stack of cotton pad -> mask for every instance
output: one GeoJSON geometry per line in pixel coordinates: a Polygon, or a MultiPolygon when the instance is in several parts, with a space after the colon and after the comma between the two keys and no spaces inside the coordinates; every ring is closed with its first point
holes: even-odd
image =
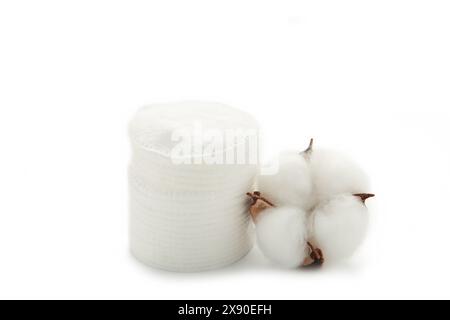
{"type": "Polygon", "coordinates": [[[251,153],[257,152],[257,136],[258,128],[254,119],[247,114],[221,104],[193,102],[153,105],[145,107],[138,111],[130,125],[130,135],[133,154],[129,169],[130,213],[130,244],[133,255],[138,259],[148,265],[166,270],[188,272],[199,271],[223,267],[240,259],[249,251],[253,243],[249,226],[248,201],[245,195],[252,187],[257,170],[257,155],[251,153]],[[233,134],[241,133],[235,140],[233,134]],[[213,159],[225,159],[218,163],[213,159]]]}

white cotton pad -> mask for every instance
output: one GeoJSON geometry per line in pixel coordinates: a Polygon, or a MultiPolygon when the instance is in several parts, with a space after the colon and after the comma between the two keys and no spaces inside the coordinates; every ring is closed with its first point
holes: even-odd
{"type": "Polygon", "coordinates": [[[236,187],[236,190],[210,191],[194,191],[190,192],[186,191],[171,191],[159,189],[156,184],[149,185],[134,177],[130,177],[129,186],[130,196],[143,204],[147,204],[150,207],[158,211],[166,212],[179,211],[187,214],[193,211],[198,215],[203,211],[209,212],[215,209],[219,215],[220,210],[227,209],[229,215],[229,209],[237,209],[247,205],[249,200],[245,193],[250,189],[250,186],[241,190],[241,187],[236,187]]]}
{"type": "Polygon", "coordinates": [[[243,173],[240,170],[236,172],[232,172],[222,177],[210,177],[204,178],[195,173],[191,173],[189,177],[178,178],[172,175],[170,170],[162,171],[154,170],[154,174],[148,167],[144,170],[139,166],[132,164],[129,168],[129,176],[144,188],[156,188],[160,192],[166,191],[168,193],[187,193],[191,194],[197,192],[220,193],[222,197],[231,194],[245,194],[254,185],[254,178],[257,171],[252,168],[250,168],[243,173]]]}
{"type": "MultiPolygon", "coordinates": [[[[201,140],[198,146],[191,148],[191,155],[196,156],[205,156],[204,150],[210,150],[208,147],[213,137],[217,133],[220,135],[225,134],[232,130],[257,131],[258,127],[257,123],[253,117],[248,114],[223,104],[217,103],[193,101],[186,101],[177,103],[156,104],[141,108],[131,122],[129,131],[132,144],[140,149],[151,151],[155,154],[166,157],[170,157],[184,133],[188,132],[192,138],[198,141],[201,140]]],[[[240,143],[240,139],[232,139],[237,142],[233,144],[228,144],[217,152],[223,152],[227,149],[234,148],[240,143]]],[[[208,170],[208,166],[198,166],[199,170],[208,170]]]]}
{"type": "Polygon", "coordinates": [[[182,103],[152,105],[140,109],[131,122],[129,130],[132,148],[132,156],[129,168],[130,234],[130,244],[133,255],[139,260],[150,266],[177,272],[195,272],[223,267],[240,259],[251,249],[253,242],[252,230],[248,211],[249,203],[245,193],[252,189],[258,169],[258,125],[250,115],[222,104],[202,102],[180,102],[182,103]]]}

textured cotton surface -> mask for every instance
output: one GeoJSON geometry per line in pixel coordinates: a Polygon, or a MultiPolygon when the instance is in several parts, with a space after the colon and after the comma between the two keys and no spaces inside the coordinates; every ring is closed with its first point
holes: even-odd
{"type": "Polygon", "coordinates": [[[312,188],[311,173],[308,162],[303,155],[298,152],[292,151],[288,151],[280,154],[277,159],[273,160],[269,166],[273,166],[279,168],[275,174],[265,175],[259,175],[257,183],[258,190],[274,203],[281,206],[296,206],[306,210],[310,208],[312,201],[312,188]]]}
{"type": "Polygon", "coordinates": [[[369,219],[368,209],[361,200],[361,199],[352,195],[341,195],[331,199],[320,206],[312,214],[314,235],[313,235],[317,245],[322,249],[327,259],[336,260],[341,260],[350,257],[357,249],[363,241],[366,235],[369,219]]]}
{"type": "MultiPolygon", "coordinates": [[[[258,130],[258,125],[254,118],[248,114],[239,110],[223,104],[214,102],[192,101],[181,101],[183,102],[154,104],[141,108],[131,122],[129,131],[132,144],[138,146],[143,149],[152,151],[163,156],[170,156],[172,150],[176,143],[172,139],[172,135],[175,130],[180,131],[186,130],[193,131],[199,126],[206,130],[214,130],[220,132],[231,129],[247,129],[258,130]]],[[[206,147],[208,143],[205,141],[202,147],[206,147]]]]}
{"type": "MultiPolygon", "coordinates": [[[[212,130],[225,136],[227,130],[243,129],[257,132],[258,128],[254,119],[247,114],[238,110],[221,104],[202,102],[182,102],[173,104],[160,104],[145,107],[139,110],[130,124],[130,136],[133,154],[129,168],[130,220],[129,225],[131,251],[137,259],[150,266],[172,271],[193,272],[223,267],[238,260],[247,254],[253,243],[246,192],[252,188],[257,170],[257,163],[234,164],[180,163],[172,160],[172,151],[177,142],[173,140],[173,132],[179,130],[194,130],[198,125],[205,130],[212,130]]],[[[191,155],[196,161],[208,152],[208,142],[204,141],[201,145],[202,154],[195,153],[199,150],[193,147],[191,155]]],[[[223,150],[213,149],[218,153],[238,150],[244,142],[236,140],[234,144],[223,146],[223,150]]]]}
{"type": "Polygon", "coordinates": [[[306,223],[306,214],[303,210],[293,207],[280,207],[265,210],[258,218],[256,222],[256,231],[258,244],[261,250],[267,258],[280,265],[287,268],[296,268],[301,266],[306,256],[306,240],[307,236],[306,223]]]}
{"type": "Polygon", "coordinates": [[[320,149],[314,150],[311,152],[309,163],[314,186],[314,191],[317,202],[341,194],[353,194],[357,193],[368,192],[369,188],[369,180],[367,176],[359,166],[346,156],[334,150],[320,149]]]}

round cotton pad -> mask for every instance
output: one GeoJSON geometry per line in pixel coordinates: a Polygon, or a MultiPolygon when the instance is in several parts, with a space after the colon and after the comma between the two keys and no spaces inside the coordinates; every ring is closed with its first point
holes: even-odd
{"type": "Polygon", "coordinates": [[[251,249],[253,242],[252,230],[248,213],[248,202],[245,193],[252,188],[258,168],[258,125],[250,115],[222,104],[202,102],[182,102],[181,103],[150,105],[139,110],[131,122],[129,130],[132,149],[132,159],[129,167],[130,213],[130,244],[133,255],[139,260],[150,266],[177,272],[195,272],[223,267],[240,259],[251,249]]]}

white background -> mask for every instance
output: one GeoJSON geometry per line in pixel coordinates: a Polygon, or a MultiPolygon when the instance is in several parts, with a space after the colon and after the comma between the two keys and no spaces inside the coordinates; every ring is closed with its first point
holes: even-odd
{"type": "Polygon", "coordinates": [[[446,1],[359,1],[132,1],[35,1],[0,1],[0,298],[149,298],[170,299],[225,298],[242,299],[359,298],[449,298],[450,192],[450,3],[446,1]],[[176,274],[149,269],[132,260],[127,248],[127,187],[126,168],[130,154],[126,131],[127,124],[136,108],[149,103],[186,99],[212,100],[229,104],[255,114],[265,131],[266,155],[285,148],[304,149],[310,137],[315,137],[319,146],[342,149],[359,161],[372,177],[376,199],[370,200],[373,222],[369,239],[356,257],[346,265],[328,267],[318,272],[280,270],[269,264],[256,249],[241,262],[226,269],[200,274],[176,274]]]}

